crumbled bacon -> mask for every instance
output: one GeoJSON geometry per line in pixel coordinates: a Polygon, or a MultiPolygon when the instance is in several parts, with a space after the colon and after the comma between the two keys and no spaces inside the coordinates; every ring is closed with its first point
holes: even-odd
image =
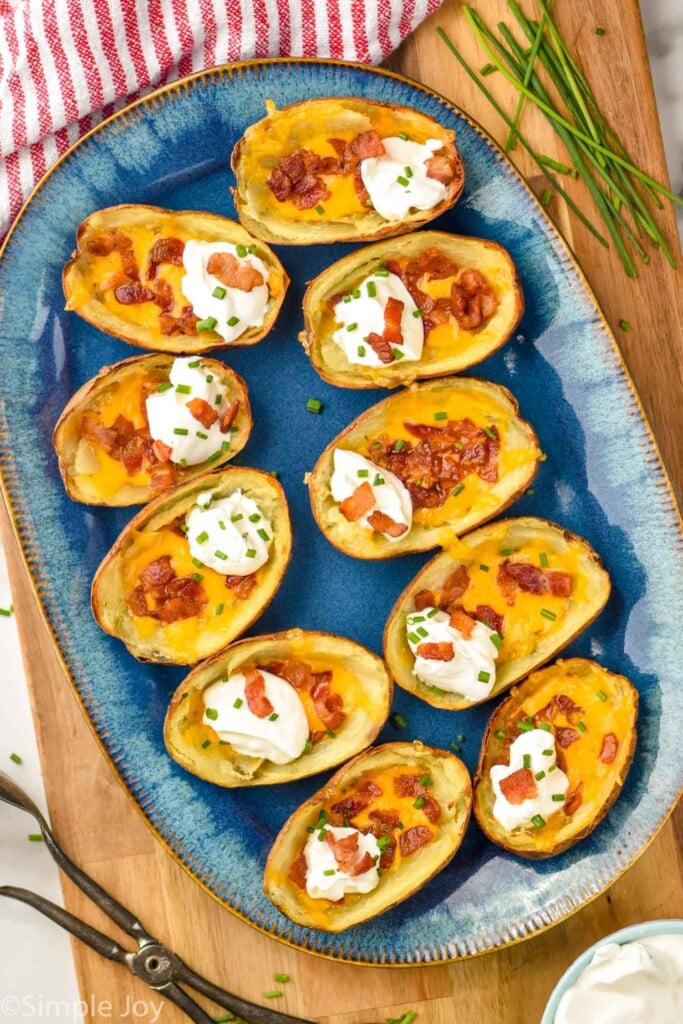
{"type": "Polygon", "coordinates": [[[168,281],[158,278],[149,282],[149,287],[154,297],[154,300],[163,312],[169,314],[173,309],[175,303],[175,299],[172,286],[168,281]]]}
{"type": "MultiPolygon", "coordinates": [[[[308,690],[312,685],[314,678],[310,665],[295,658],[290,658],[285,661],[279,662],[272,662],[263,666],[265,670],[285,680],[296,689],[303,690],[308,690]]],[[[331,682],[331,672],[330,677],[326,682],[331,682]]]]}
{"type": "Polygon", "coordinates": [[[567,720],[571,722],[573,715],[585,713],[583,708],[576,704],[565,694],[560,693],[554,695],[549,702],[534,715],[534,722],[540,721],[553,722],[558,714],[563,714],[567,720]]]}
{"type": "Polygon", "coordinates": [[[229,432],[237,416],[240,406],[240,400],[235,398],[228,406],[226,411],[221,418],[220,429],[223,434],[229,432]]]}
{"type": "Polygon", "coordinates": [[[429,607],[435,607],[435,597],[432,591],[427,589],[422,589],[414,596],[414,606],[416,611],[421,611],[429,607]]]}
{"type": "Polygon", "coordinates": [[[389,833],[398,827],[399,820],[399,814],[397,810],[391,809],[378,808],[369,812],[369,818],[374,822],[374,829],[378,835],[384,835],[389,833]]]}
{"type": "Polygon", "coordinates": [[[337,156],[322,156],[302,147],[286,156],[280,158],[278,165],[273,169],[266,183],[278,202],[292,201],[298,209],[309,209],[329,198],[331,194],[323,178],[332,175],[353,175],[356,192],[363,201],[368,196],[360,176],[360,162],[368,157],[381,155],[385,150],[377,132],[373,130],[360,134],[348,143],[343,139],[329,138],[329,142],[337,156]]]}
{"type": "Polygon", "coordinates": [[[475,618],[486,625],[493,630],[503,636],[503,626],[504,618],[492,608],[487,605],[477,605],[475,609],[475,618]]]}
{"type": "Polygon", "coordinates": [[[392,864],[395,858],[396,846],[396,839],[392,836],[384,847],[380,855],[379,868],[383,871],[387,870],[392,864]]]}
{"type": "Polygon", "coordinates": [[[183,266],[183,256],[185,244],[182,240],[174,237],[158,238],[154,243],[150,252],[149,263],[147,274],[148,280],[155,278],[158,266],[165,263],[179,266],[183,266]]]}
{"type": "Polygon", "coordinates": [[[524,592],[538,595],[550,593],[554,596],[569,597],[572,591],[572,578],[570,574],[555,570],[544,570],[527,562],[511,562],[506,559],[501,567],[507,575],[513,579],[517,588],[524,592]]]}
{"type": "Polygon", "coordinates": [[[466,639],[470,638],[477,622],[461,608],[456,606],[450,613],[449,620],[449,624],[459,632],[466,639]]]}
{"type": "Polygon", "coordinates": [[[452,643],[448,642],[428,642],[419,644],[416,650],[417,655],[427,660],[434,660],[447,662],[453,660],[454,656],[454,648],[452,643]]]}
{"type": "Polygon", "coordinates": [[[498,565],[496,579],[496,583],[507,605],[512,607],[515,603],[517,586],[515,580],[506,572],[506,561],[498,565]]]}
{"type": "Polygon", "coordinates": [[[426,176],[443,184],[447,185],[454,179],[455,171],[451,158],[447,155],[439,154],[434,154],[426,162],[427,171],[426,176]]]}
{"type": "Polygon", "coordinates": [[[377,532],[396,538],[401,536],[408,531],[408,524],[395,522],[390,516],[380,510],[376,510],[367,517],[368,524],[377,532]]]}
{"type": "Polygon", "coordinates": [[[605,764],[610,764],[614,762],[619,748],[619,742],[614,733],[608,733],[603,738],[601,750],[599,756],[599,760],[605,764]]]}
{"type": "Polygon", "coordinates": [[[497,300],[490,286],[482,274],[478,270],[471,269],[463,272],[459,279],[452,284],[450,298],[453,313],[460,327],[464,330],[474,330],[480,327],[484,321],[490,318],[497,309],[497,300]]]}
{"type": "Polygon", "coordinates": [[[400,852],[403,857],[407,857],[411,855],[416,851],[430,842],[433,837],[432,830],[425,826],[418,825],[401,832],[399,839],[400,852]]]}
{"type": "Polygon", "coordinates": [[[393,778],[392,784],[394,795],[401,797],[412,797],[420,795],[424,790],[419,781],[420,776],[416,775],[398,775],[393,778]]]}
{"type": "Polygon", "coordinates": [[[245,292],[249,292],[264,283],[263,275],[249,261],[241,262],[232,253],[224,253],[213,253],[210,257],[207,264],[207,271],[227,287],[231,287],[245,292]]]}
{"type": "Polygon", "coordinates": [[[537,788],[535,779],[531,770],[527,768],[521,768],[500,780],[500,787],[501,791],[508,802],[514,805],[522,804],[525,800],[534,798],[537,794],[537,788]]]}
{"type": "Polygon", "coordinates": [[[582,795],[583,781],[580,781],[574,789],[568,796],[563,807],[564,813],[568,815],[572,815],[578,810],[582,803],[582,795]]]}
{"type": "Polygon", "coordinates": [[[270,716],[274,710],[273,706],[266,694],[266,689],[264,677],[257,669],[250,667],[241,669],[245,679],[245,697],[250,711],[257,717],[262,719],[270,716]]]}
{"type": "Polygon", "coordinates": [[[390,343],[382,336],[374,332],[370,332],[365,339],[375,352],[382,363],[388,364],[394,361],[394,355],[390,343]]]}
{"type": "Polygon", "coordinates": [[[565,749],[580,739],[580,733],[575,729],[568,727],[556,727],[554,730],[556,740],[560,748],[565,749]]]}
{"type": "Polygon", "coordinates": [[[148,288],[138,281],[128,284],[124,284],[115,288],[114,293],[116,300],[123,305],[138,304],[149,301],[155,301],[155,294],[148,288]]]}
{"type": "Polygon", "coordinates": [[[296,859],[292,864],[288,873],[288,879],[299,888],[302,890],[306,890],[307,866],[303,848],[296,859]]]}
{"type": "Polygon", "coordinates": [[[152,468],[150,472],[150,480],[149,485],[152,492],[156,494],[168,489],[176,482],[176,469],[174,465],[169,462],[152,468]]]}
{"type": "Polygon", "coordinates": [[[193,418],[203,425],[208,430],[218,419],[219,415],[217,411],[204,399],[197,397],[186,403],[186,406],[193,418]]]}
{"type": "Polygon", "coordinates": [[[405,303],[391,296],[387,301],[384,311],[384,319],[385,323],[383,335],[384,339],[391,344],[402,344],[403,339],[401,328],[401,321],[405,303]]]}
{"type": "Polygon", "coordinates": [[[379,157],[385,153],[385,148],[380,136],[376,130],[369,130],[358,135],[348,145],[347,150],[361,161],[366,159],[379,157]]]}
{"type": "Polygon", "coordinates": [[[350,820],[367,808],[371,802],[370,795],[354,794],[334,803],[331,807],[331,811],[338,815],[343,819],[350,820]]]}
{"type": "Polygon", "coordinates": [[[128,599],[129,608],[134,615],[145,615],[169,623],[199,615],[209,601],[202,586],[191,577],[177,577],[172,565],[170,556],[162,556],[148,565],[139,575],[138,582],[128,599]],[[148,599],[152,602],[151,608],[148,599]]]}
{"type": "Polygon", "coordinates": [[[196,326],[198,322],[199,318],[194,315],[192,306],[188,305],[182,308],[180,316],[176,317],[166,313],[162,312],[159,317],[159,322],[160,332],[165,336],[175,336],[181,334],[187,336],[193,336],[197,334],[196,326]]]}
{"type": "Polygon", "coordinates": [[[159,463],[166,463],[170,461],[172,452],[172,448],[164,443],[164,442],[156,439],[153,443],[153,449],[155,457],[159,463]]]}
{"type": "Polygon", "coordinates": [[[354,522],[360,519],[368,513],[373,507],[375,503],[374,493],[370,484],[368,481],[364,481],[352,494],[341,502],[339,506],[340,511],[345,518],[350,522],[354,522]]]}
{"type": "Polygon", "coordinates": [[[364,873],[374,867],[375,862],[369,851],[359,855],[359,833],[355,832],[348,836],[336,839],[328,830],[325,834],[325,840],[331,848],[340,871],[354,877],[364,873]]]}
{"type": "MultiPolygon", "coordinates": [[[[110,426],[106,427],[95,413],[86,413],[81,422],[81,435],[86,441],[100,448],[123,465],[128,475],[133,476],[143,468],[150,471],[156,471],[161,461],[161,449],[157,450],[150,436],[147,425],[136,429],[131,421],[119,414],[110,426]]],[[[175,479],[175,467],[168,465],[166,475],[172,484],[175,479]]]]}
{"type": "Polygon", "coordinates": [[[343,710],[343,698],[340,693],[331,692],[327,678],[316,678],[311,688],[310,692],[316,714],[326,729],[333,730],[337,729],[344,720],[346,716],[343,710]]]}
{"type": "Polygon", "coordinates": [[[440,602],[439,606],[446,611],[450,611],[450,606],[455,604],[465,593],[469,585],[469,576],[466,565],[461,564],[450,574],[444,582],[442,589],[440,602]]]}
{"type": "Polygon", "coordinates": [[[89,253],[100,256],[106,256],[111,254],[115,250],[119,251],[131,248],[132,244],[128,236],[126,235],[117,228],[108,231],[106,234],[88,240],[86,247],[89,253]]]}
{"type": "Polygon", "coordinates": [[[230,575],[225,576],[225,586],[232,591],[238,599],[245,600],[249,597],[257,581],[257,573],[252,573],[244,576],[230,575]]]}

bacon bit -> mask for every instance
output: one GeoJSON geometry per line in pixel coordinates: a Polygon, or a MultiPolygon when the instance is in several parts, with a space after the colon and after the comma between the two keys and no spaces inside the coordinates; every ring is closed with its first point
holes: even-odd
{"type": "Polygon", "coordinates": [[[554,596],[567,597],[571,595],[573,587],[573,580],[571,575],[560,571],[552,570],[545,573],[548,580],[550,593],[554,596]]]}
{"type": "Polygon", "coordinates": [[[314,745],[326,738],[327,734],[325,730],[315,730],[310,733],[310,739],[313,744],[314,745]]]}
{"type": "Polygon", "coordinates": [[[249,709],[255,716],[261,719],[266,718],[273,713],[274,709],[272,704],[266,695],[266,689],[264,677],[259,671],[251,667],[241,669],[246,681],[245,686],[245,695],[249,709]]]}
{"type": "Polygon", "coordinates": [[[100,294],[123,285],[131,283],[130,278],[122,271],[113,271],[103,277],[99,284],[97,289],[100,294]]]}
{"type": "Polygon", "coordinates": [[[377,355],[381,362],[387,364],[393,362],[395,358],[390,343],[386,339],[375,332],[370,332],[367,336],[365,340],[370,345],[377,355]]]}
{"type": "Polygon", "coordinates": [[[331,848],[339,869],[347,874],[354,876],[361,873],[358,867],[362,859],[358,857],[359,849],[359,833],[355,832],[345,837],[335,838],[331,831],[325,831],[325,840],[331,848]]]}
{"type": "Polygon", "coordinates": [[[83,438],[108,453],[112,452],[117,443],[117,433],[115,429],[106,427],[104,425],[94,413],[85,414],[81,423],[81,433],[83,438]]]}
{"type": "Polygon", "coordinates": [[[421,643],[416,649],[417,655],[427,660],[433,660],[447,662],[453,660],[454,656],[454,648],[452,643],[446,642],[431,642],[427,643],[421,643]]]}
{"type": "Polygon", "coordinates": [[[580,781],[572,792],[568,796],[563,807],[564,813],[568,815],[574,814],[582,804],[582,795],[583,781],[580,781]]]}
{"type": "Polygon", "coordinates": [[[392,864],[395,858],[396,846],[396,839],[391,837],[380,855],[379,867],[382,871],[387,870],[392,864]]]}
{"type": "Polygon", "coordinates": [[[384,340],[392,344],[402,344],[403,341],[401,329],[401,321],[405,303],[391,296],[387,301],[384,312],[384,321],[385,323],[383,335],[384,340]]]}
{"type": "Polygon", "coordinates": [[[156,494],[168,489],[176,482],[176,469],[170,462],[153,468],[150,474],[150,489],[156,494]]]}
{"type": "Polygon", "coordinates": [[[475,618],[480,621],[499,634],[503,636],[503,627],[504,617],[496,612],[494,609],[487,605],[477,605],[475,611],[475,618]]]}
{"type": "Polygon", "coordinates": [[[353,139],[347,148],[350,153],[357,157],[359,161],[383,155],[386,151],[381,138],[376,130],[370,130],[359,134],[353,139]]]}
{"type": "Polygon", "coordinates": [[[399,839],[400,850],[403,857],[407,857],[411,855],[420,848],[428,844],[433,839],[433,833],[428,827],[419,825],[401,832],[399,839]]]}
{"type": "Polygon", "coordinates": [[[517,586],[515,580],[510,576],[506,570],[508,565],[507,560],[499,565],[496,577],[496,582],[507,605],[514,606],[516,598],[516,592],[517,586]]]}
{"type": "Polygon", "coordinates": [[[374,798],[382,795],[383,791],[371,778],[366,778],[358,785],[358,791],[369,795],[374,798]]]}
{"type": "Polygon", "coordinates": [[[350,522],[354,522],[360,519],[369,512],[375,504],[375,500],[371,485],[368,481],[364,481],[352,494],[341,502],[339,506],[341,514],[350,522]]]}
{"type": "Polygon", "coordinates": [[[120,303],[125,305],[134,304],[138,304],[149,301],[155,301],[155,294],[149,289],[139,282],[134,282],[130,284],[118,286],[114,291],[115,298],[120,303]]]}
{"type": "Polygon", "coordinates": [[[353,794],[338,802],[331,806],[331,811],[338,815],[343,819],[351,820],[368,807],[372,799],[370,795],[353,794]]]}
{"type": "Polygon", "coordinates": [[[303,848],[296,859],[292,864],[288,873],[288,879],[299,888],[302,890],[306,890],[307,866],[303,848]]]}
{"type": "Polygon", "coordinates": [[[469,639],[476,624],[475,620],[462,609],[458,607],[454,607],[450,613],[449,624],[460,632],[465,639],[469,639]]]}
{"type": "Polygon", "coordinates": [[[186,403],[186,406],[192,416],[208,430],[219,418],[216,410],[204,399],[197,397],[186,403]]]}
{"type": "Polygon", "coordinates": [[[455,170],[451,160],[447,155],[439,155],[437,154],[430,157],[426,162],[427,171],[426,176],[443,184],[449,184],[453,179],[455,174],[455,170]]]}
{"type": "Polygon", "coordinates": [[[459,565],[457,569],[448,576],[443,585],[441,597],[440,606],[445,610],[449,610],[450,606],[460,599],[467,590],[470,581],[468,572],[465,565],[459,565]]]}
{"type": "MultiPolygon", "coordinates": [[[[136,430],[132,422],[120,414],[110,427],[105,427],[94,413],[86,413],[81,422],[81,433],[83,438],[103,450],[113,458],[122,463],[128,475],[133,475],[140,471],[143,467],[148,470],[156,469],[159,459],[147,426],[136,430]]],[[[175,469],[170,467],[172,477],[170,483],[175,480],[175,469]]]]}
{"type": "Polygon", "coordinates": [[[538,711],[534,717],[534,722],[537,719],[553,722],[558,714],[563,714],[569,722],[572,720],[572,715],[585,713],[584,709],[576,704],[565,694],[560,693],[553,696],[546,706],[538,711]]]}
{"type": "Polygon", "coordinates": [[[435,597],[432,591],[427,589],[422,589],[414,596],[414,607],[417,612],[421,611],[429,607],[435,607],[435,597]]]}
{"type": "Polygon", "coordinates": [[[577,730],[570,728],[556,727],[554,731],[558,745],[563,749],[565,749],[580,739],[580,734],[577,730]]]}
{"type": "Polygon", "coordinates": [[[605,764],[610,764],[614,762],[619,748],[619,742],[614,733],[608,733],[603,738],[601,750],[599,756],[599,760],[605,764]]]}
{"type": "Polygon", "coordinates": [[[246,600],[250,595],[257,581],[257,574],[253,573],[245,576],[229,575],[225,577],[225,585],[228,589],[232,590],[237,598],[241,600],[246,600]]]}
{"type": "Polygon", "coordinates": [[[227,253],[215,253],[210,256],[207,265],[207,272],[216,277],[222,284],[245,292],[249,292],[264,283],[263,275],[248,262],[240,262],[233,254],[227,253]]]}
{"type": "Polygon", "coordinates": [[[447,254],[435,247],[430,247],[421,253],[418,259],[407,264],[405,271],[407,276],[417,276],[422,277],[425,273],[430,280],[436,280],[447,279],[456,275],[458,271],[458,266],[447,254]]]}
{"type": "Polygon", "coordinates": [[[177,577],[171,563],[170,556],[165,555],[151,563],[140,573],[137,586],[129,597],[128,603],[133,615],[146,615],[168,623],[198,615],[209,601],[202,586],[190,577],[177,577]],[[153,600],[153,608],[149,608],[146,599],[148,595],[153,600]]]}
{"type": "Polygon", "coordinates": [[[178,577],[166,585],[166,599],[157,606],[157,617],[164,622],[169,623],[199,615],[208,602],[208,599],[201,584],[189,577],[178,577]]]}
{"type": "MultiPolygon", "coordinates": [[[[275,662],[265,665],[264,669],[276,675],[285,680],[297,690],[308,690],[313,685],[314,677],[310,665],[297,659],[291,658],[283,662],[275,662]]],[[[332,675],[330,671],[327,683],[331,681],[332,675]]],[[[315,678],[323,674],[319,672],[315,678]]],[[[327,678],[328,673],[324,673],[327,678]]]]}
{"type": "Polygon", "coordinates": [[[343,697],[338,693],[334,693],[330,691],[326,672],[321,674],[322,678],[316,678],[311,688],[310,692],[316,714],[326,729],[335,730],[344,720],[346,715],[343,709],[343,697]]]}
{"type": "Polygon", "coordinates": [[[156,277],[157,269],[158,265],[166,263],[178,266],[183,266],[183,256],[185,244],[182,240],[174,237],[160,238],[155,241],[150,252],[149,265],[147,273],[148,280],[156,277]]]}
{"type": "Polygon", "coordinates": [[[94,255],[105,256],[109,255],[115,250],[119,251],[132,247],[131,239],[117,228],[115,228],[100,236],[90,239],[86,245],[88,252],[94,255]]]}
{"type": "Polygon", "coordinates": [[[530,563],[524,562],[511,562],[507,559],[501,564],[505,572],[514,581],[516,586],[524,592],[534,594],[544,594],[548,592],[549,586],[542,570],[530,563]]]}
{"type": "Polygon", "coordinates": [[[481,326],[483,322],[491,317],[497,308],[497,300],[485,277],[478,270],[470,269],[463,272],[458,281],[453,283],[451,287],[450,299],[453,313],[460,327],[465,330],[474,330],[481,326]]]}
{"type": "Polygon", "coordinates": [[[225,434],[230,430],[237,416],[240,406],[240,400],[235,398],[229,405],[221,420],[220,427],[221,433],[225,434]]]}
{"type": "Polygon", "coordinates": [[[392,783],[394,796],[403,797],[413,797],[421,795],[425,791],[419,782],[420,776],[416,775],[400,775],[394,777],[392,783]]]}
{"type": "Polygon", "coordinates": [[[266,183],[275,197],[280,202],[284,202],[289,198],[292,192],[292,181],[279,166],[274,168],[266,183]]]}
{"type": "Polygon", "coordinates": [[[156,439],[153,443],[153,449],[156,460],[160,463],[165,463],[170,461],[172,452],[172,448],[164,443],[164,442],[156,439]]]}
{"type": "Polygon", "coordinates": [[[347,148],[347,144],[345,140],[337,138],[328,138],[328,142],[335,150],[340,161],[344,158],[347,148]]]}
{"type": "Polygon", "coordinates": [[[534,798],[537,794],[537,786],[533,774],[529,768],[522,768],[500,780],[500,789],[504,796],[510,804],[517,805],[522,804],[525,800],[534,798]]]}
{"type": "Polygon", "coordinates": [[[375,823],[373,829],[376,834],[383,835],[390,833],[397,828],[400,818],[398,810],[379,808],[369,812],[369,818],[375,823]]]}
{"type": "Polygon", "coordinates": [[[174,336],[180,334],[187,336],[193,336],[197,334],[196,326],[198,322],[199,318],[195,316],[191,305],[184,307],[179,317],[174,317],[162,312],[159,318],[159,325],[161,333],[166,336],[174,336]]]}
{"type": "Polygon", "coordinates": [[[428,796],[423,796],[424,801],[421,810],[432,824],[437,824],[441,817],[441,807],[438,801],[434,797],[428,796]]]}
{"type": "Polygon", "coordinates": [[[146,616],[150,614],[147,604],[144,590],[141,586],[137,586],[131,593],[128,598],[128,608],[134,616],[146,616]]]}
{"type": "Polygon", "coordinates": [[[150,289],[154,296],[154,300],[163,312],[170,313],[174,307],[175,299],[172,286],[168,281],[159,278],[150,282],[150,289]]]}
{"type": "Polygon", "coordinates": [[[377,532],[396,538],[401,536],[408,531],[408,526],[402,523],[398,523],[386,514],[380,510],[376,510],[367,517],[368,524],[377,532]]]}

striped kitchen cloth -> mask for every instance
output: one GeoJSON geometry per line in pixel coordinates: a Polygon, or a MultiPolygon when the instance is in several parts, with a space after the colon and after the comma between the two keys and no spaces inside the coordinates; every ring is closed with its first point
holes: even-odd
{"type": "Polygon", "coordinates": [[[430,13],[437,9],[443,0],[0,0],[0,239],[4,236],[27,195],[45,172],[76,139],[119,108],[153,88],[203,68],[242,59],[282,55],[344,58],[367,63],[379,63],[430,13]]]}

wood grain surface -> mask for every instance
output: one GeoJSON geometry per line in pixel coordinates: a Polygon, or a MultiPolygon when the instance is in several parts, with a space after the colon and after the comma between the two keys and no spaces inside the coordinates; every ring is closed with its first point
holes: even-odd
{"type": "MultiPolygon", "coordinates": [[[[205,975],[249,999],[263,1003],[262,993],[279,986],[284,992],[276,1008],[331,1024],[362,1024],[418,1010],[417,1024],[527,1024],[538,1019],[556,979],[579,952],[604,934],[638,920],[683,915],[683,809],[673,815],[637,863],[605,893],[575,915],[539,936],[498,952],[448,966],[396,969],[345,966],[290,949],[243,924],[202,891],[154,839],[106,762],[66,680],[34,598],[28,576],[3,513],[4,532],[52,823],[66,850],[116,896],[136,910],[147,927],[205,975]],[[287,972],[292,981],[275,987],[274,973],[287,972]]],[[[549,211],[574,250],[618,338],[679,495],[683,484],[683,459],[679,450],[683,355],[681,273],[672,271],[657,253],[635,282],[628,281],[613,250],[606,250],[554,199],[549,211]],[[618,329],[620,319],[633,325],[627,333],[618,329]]],[[[563,34],[579,55],[610,121],[616,126],[635,160],[658,180],[667,180],[658,121],[636,0],[572,1],[555,3],[563,34]]],[[[435,27],[441,23],[477,69],[487,60],[476,48],[456,0],[445,0],[442,9],[412,36],[390,62],[392,67],[441,92],[480,122],[500,142],[507,130],[436,36],[435,27]]],[[[160,997],[122,970],[75,943],[74,953],[83,999],[113,1004],[105,1018],[179,1023],[187,1019],[167,1002],[158,1015],[160,997]],[[147,1001],[147,1008],[133,1018],[131,1000],[147,1001]]],[[[540,152],[564,159],[541,115],[524,107],[523,130],[540,152]]],[[[114,935],[110,924],[65,881],[64,902],[74,912],[114,935]]],[[[547,184],[518,149],[513,158],[539,194],[547,184]]],[[[480,0],[478,7],[491,24],[506,14],[504,0],[480,0]]],[[[514,110],[512,90],[492,74],[486,82],[508,110],[514,110]]],[[[666,209],[660,219],[673,249],[678,249],[673,213],[666,209]]],[[[590,208],[582,183],[569,182],[568,188],[585,209],[590,208]]],[[[106,1016],[88,1013],[87,1024],[106,1016]]]]}

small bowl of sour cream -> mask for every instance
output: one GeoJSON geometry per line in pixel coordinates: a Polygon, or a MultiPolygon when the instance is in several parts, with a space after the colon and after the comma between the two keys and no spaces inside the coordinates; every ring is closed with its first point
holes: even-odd
{"type": "Polygon", "coordinates": [[[647,921],[629,926],[603,938],[581,954],[560,978],[545,1008],[541,1024],[603,1024],[675,1024],[683,1023],[683,919],[647,921]]]}

